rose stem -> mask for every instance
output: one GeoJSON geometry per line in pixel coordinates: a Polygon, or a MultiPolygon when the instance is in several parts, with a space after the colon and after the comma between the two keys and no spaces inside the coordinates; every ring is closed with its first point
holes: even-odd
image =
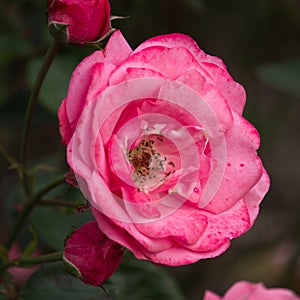
{"type": "Polygon", "coordinates": [[[32,195],[32,189],[31,185],[27,165],[28,167],[28,160],[29,138],[29,132],[31,128],[32,121],[34,112],[38,99],[39,93],[46,75],[56,54],[57,54],[59,50],[62,45],[58,40],[53,39],[49,46],[43,61],[36,78],[30,96],[25,116],[22,134],[21,143],[21,159],[22,171],[23,175],[22,180],[23,186],[25,193],[28,197],[32,195]]]}
{"type": "Polygon", "coordinates": [[[54,262],[62,260],[63,253],[64,252],[60,251],[59,252],[55,252],[48,254],[32,257],[22,257],[16,260],[11,261],[3,267],[1,271],[3,271],[8,268],[14,266],[27,268],[31,267],[35,265],[46,263],[54,262]]]}
{"type": "Polygon", "coordinates": [[[35,194],[28,198],[24,205],[11,234],[6,244],[7,249],[9,249],[18,235],[22,228],[27,217],[31,212],[34,207],[41,198],[47,193],[54,188],[60,185],[65,182],[65,177],[64,175],[57,178],[53,181],[48,184],[35,193],[35,194]]]}

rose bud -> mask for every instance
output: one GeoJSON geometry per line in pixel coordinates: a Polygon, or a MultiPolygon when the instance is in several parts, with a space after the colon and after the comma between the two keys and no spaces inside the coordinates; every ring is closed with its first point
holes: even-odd
{"type": "Polygon", "coordinates": [[[51,34],[56,38],[68,43],[82,44],[92,42],[99,40],[107,35],[110,28],[110,3],[106,0],[49,0],[47,5],[48,17],[48,24],[51,34]]]}
{"type": "Polygon", "coordinates": [[[241,281],[236,283],[225,293],[224,297],[219,296],[214,293],[210,291],[206,291],[203,300],[235,300],[239,299],[248,300],[269,300],[273,299],[280,300],[299,300],[300,298],[294,293],[290,290],[282,288],[267,288],[261,283],[253,283],[245,281],[241,281]]]}
{"type": "Polygon", "coordinates": [[[106,237],[99,229],[96,221],[92,221],[85,224],[80,228],[72,233],[66,240],[63,258],[64,263],[67,270],[69,272],[73,275],[80,278],[84,282],[91,285],[98,286],[115,272],[121,260],[124,250],[120,245],[106,237]]]}

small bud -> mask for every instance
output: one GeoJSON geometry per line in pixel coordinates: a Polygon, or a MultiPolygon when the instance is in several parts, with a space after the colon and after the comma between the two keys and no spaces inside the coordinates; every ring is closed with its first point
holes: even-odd
{"type": "Polygon", "coordinates": [[[63,259],[66,269],[71,274],[79,278],[84,282],[91,285],[98,286],[115,272],[121,260],[124,250],[121,245],[107,238],[99,229],[96,221],[92,221],[85,224],[80,228],[72,233],[66,240],[63,259]]]}
{"type": "Polygon", "coordinates": [[[65,42],[79,44],[84,44],[93,42],[99,40],[105,36],[106,36],[110,29],[110,5],[108,0],[48,0],[47,10],[48,24],[51,34],[61,42],[65,42]]]}

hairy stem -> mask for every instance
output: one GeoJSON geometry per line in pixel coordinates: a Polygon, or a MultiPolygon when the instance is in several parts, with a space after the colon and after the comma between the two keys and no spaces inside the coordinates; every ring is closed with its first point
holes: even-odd
{"type": "Polygon", "coordinates": [[[58,252],[55,252],[43,255],[32,257],[22,257],[18,259],[10,261],[10,262],[3,267],[2,272],[10,267],[16,266],[18,267],[29,268],[33,266],[46,263],[55,262],[62,260],[63,254],[62,250],[58,252]]]}
{"type": "Polygon", "coordinates": [[[21,163],[23,167],[22,170],[23,174],[22,179],[24,191],[27,196],[32,196],[32,190],[28,168],[28,161],[29,139],[29,134],[31,127],[34,112],[38,99],[39,94],[44,80],[54,58],[61,46],[61,43],[54,39],[53,39],[47,51],[42,64],[36,77],[34,85],[31,92],[25,116],[22,134],[21,145],[21,163]]]}
{"type": "Polygon", "coordinates": [[[45,263],[54,262],[62,260],[63,252],[59,251],[61,252],[56,252],[48,254],[38,256],[34,257],[27,257],[21,258],[12,262],[14,266],[26,267],[30,267],[36,265],[45,263]]]}

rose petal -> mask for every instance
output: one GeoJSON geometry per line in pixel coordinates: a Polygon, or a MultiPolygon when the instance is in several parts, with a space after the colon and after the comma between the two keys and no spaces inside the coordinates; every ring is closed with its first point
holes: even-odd
{"type": "Polygon", "coordinates": [[[213,79],[216,83],[216,85],[220,91],[221,95],[227,100],[231,107],[236,112],[241,115],[245,104],[246,98],[245,90],[239,83],[235,82],[229,74],[225,65],[222,60],[217,57],[211,56],[206,54],[202,51],[194,40],[187,36],[182,34],[171,34],[167,35],[163,35],[152,38],[141,44],[133,53],[139,52],[147,48],[156,46],[172,48],[179,47],[183,47],[187,48],[190,52],[197,60],[200,64],[208,73],[213,79]]]}
{"type": "Polygon", "coordinates": [[[228,104],[224,98],[220,95],[218,89],[208,82],[197,70],[193,69],[185,73],[176,80],[187,85],[192,88],[199,93],[211,108],[216,115],[216,117],[219,121],[223,131],[225,132],[232,125],[233,121],[231,110],[228,104]]]}
{"type": "Polygon", "coordinates": [[[203,234],[206,228],[207,224],[207,218],[200,213],[193,209],[181,207],[169,216],[154,222],[140,224],[136,224],[137,229],[142,233],[149,237],[154,239],[159,238],[171,238],[185,245],[195,244],[203,234]],[[189,225],[193,224],[193,226],[189,225]]]}
{"type": "Polygon", "coordinates": [[[86,95],[85,104],[86,105],[91,101],[95,99],[96,96],[100,94],[103,89],[108,86],[108,84],[109,78],[112,72],[115,68],[115,65],[108,63],[95,63],[92,67],[90,71],[91,79],[89,85],[89,87],[86,95]]]}
{"type": "Polygon", "coordinates": [[[201,68],[197,61],[186,48],[181,47],[169,49],[164,47],[151,47],[142,50],[133,54],[118,68],[114,71],[110,79],[110,86],[117,83],[124,79],[124,78],[128,68],[144,68],[152,70],[162,75],[166,78],[173,79],[177,78],[184,73],[193,68],[201,69],[201,68]]]}
{"type": "Polygon", "coordinates": [[[249,217],[248,210],[243,200],[241,200],[232,207],[224,212],[220,214],[209,214],[208,212],[202,211],[202,214],[207,217],[208,223],[207,227],[202,237],[198,240],[196,244],[191,247],[193,250],[202,251],[212,251],[216,250],[221,246],[226,243],[230,240],[241,235],[247,231],[250,227],[250,221],[249,217]]]}
{"type": "Polygon", "coordinates": [[[254,187],[244,196],[244,200],[248,208],[251,224],[253,224],[258,214],[259,210],[259,205],[269,189],[270,185],[270,180],[268,175],[265,169],[263,169],[263,173],[260,179],[254,187]]]}
{"type": "Polygon", "coordinates": [[[61,104],[58,111],[59,124],[59,128],[62,139],[63,144],[67,145],[68,144],[70,140],[72,135],[72,131],[70,126],[66,110],[66,99],[64,99],[61,104]]]}
{"type": "Polygon", "coordinates": [[[245,90],[242,85],[233,80],[229,73],[224,69],[219,67],[212,63],[205,62],[200,65],[206,69],[206,70],[214,80],[216,85],[222,96],[226,99],[230,106],[237,114],[241,115],[243,111],[245,105],[246,99],[246,94],[245,90]]]}
{"type": "Polygon", "coordinates": [[[190,37],[186,35],[182,34],[174,33],[176,34],[170,34],[157,36],[149,39],[143,43],[138,47],[134,51],[134,53],[150,47],[157,46],[161,46],[169,48],[179,47],[183,47],[187,48],[194,57],[200,62],[205,61],[214,63],[220,67],[226,69],[226,67],[220,58],[208,55],[201,50],[196,42],[190,37]]]}
{"type": "Polygon", "coordinates": [[[165,249],[169,249],[173,244],[171,240],[166,238],[164,239],[155,239],[154,241],[150,238],[139,232],[133,223],[123,222],[116,220],[110,219],[94,208],[92,211],[94,216],[97,221],[99,228],[109,237],[113,240],[118,242],[122,245],[126,247],[134,253],[136,257],[142,259],[146,259],[146,256],[143,254],[146,248],[150,253],[156,253],[161,251],[165,249]],[[135,238],[133,240],[132,236],[135,238]]]}
{"type": "Polygon", "coordinates": [[[208,258],[221,253],[227,249],[229,245],[229,240],[238,236],[248,230],[250,224],[247,209],[242,200],[234,207],[220,216],[208,214],[204,215],[203,212],[195,213],[191,215],[192,210],[187,209],[185,213],[181,208],[170,216],[158,221],[152,223],[138,224],[133,224],[116,221],[112,222],[111,220],[94,209],[93,213],[102,231],[112,239],[128,248],[139,258],[148,258],[160,264],[173,265],[178,265],[192,263],[203,258],[208,258]],[[179,249],[177,245],[178,242],[181,246],[180,250],[176,253],[176,249],[179,249]],[[134,240],[129,238],[126,232],[133,236],[134,240]],[[188,226],[188,224],[193,224],[193,226],[188,226]],[[186,224],[185,227],[181,224],[186,224]],[[207,221],[207,228],[205,225],[207,221]],[[188,244],[196,242],[190,245],[188,244]]]}
{"type": "Polygon", "coordinates": [[[300,298],[291,291],[287,289],[279,288],[272,288],[268,289],[261,283],[253,283],[245,281],[241,281],[234,284],[226,293],[223,299],[226,300],[244,299],[247,300],[255,300],[259,299],[266,300],[299,300],[300,298]]]}
{"type": "Polygon", "coordinates": [[[221,157],[216,157],[217,160],[226,157],[227,162],[226,165],[220,186],[216,186],[216,192],[214,196],[205,208],[206,210],[217,213],[225,211],[245,196],[245,195],[259,180],[262,174],[262,165],[261,161],[257,155],[256,150],[259,146],[259,135],[255,128],[248,122],[237,114],[233,113],[234,121],[234,125],[225,133],[226,145],[226,153],[220,153],[221,157]]]}
{"type": "Polygon", "coordinates": [[[205,291],[205,292],[203,300],[222,300],[222,298],[216,294],[210,291],[205,291]]]}
{"type": "Polygon", "coordinates": [[[95,51],[94,53],[87,57],[77,66],[72,75],[68,90],[68,94],[66,100],[66,109],[68,120],[71,125],[71,129],[74,130],[81,113],[85,104],[86,100],[86,96],[90,87],[91,82],[94,74],[91,71],[96,63],[106,63],[117,66],[129,56],[132,51],[131,49],[122,35],[118,30],[111,37],[106,47],[105,51],[95,51]]]}

